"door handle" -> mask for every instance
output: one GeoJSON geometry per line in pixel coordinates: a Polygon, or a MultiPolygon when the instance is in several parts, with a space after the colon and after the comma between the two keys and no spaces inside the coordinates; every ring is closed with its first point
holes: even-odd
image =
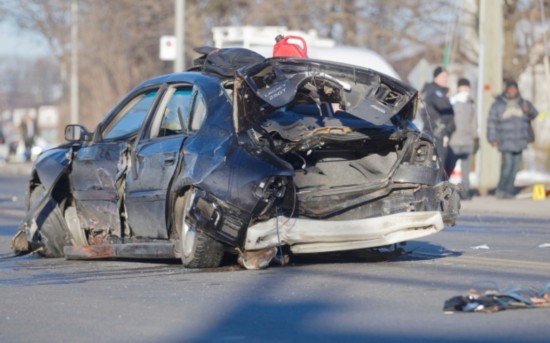
{"type": "Polygon", "coordinates": [[[176,152],[173,152],[169,153],[164,153],[164,161],[165,165],[171,165],[175,163],[176,159],[176,152]]]}

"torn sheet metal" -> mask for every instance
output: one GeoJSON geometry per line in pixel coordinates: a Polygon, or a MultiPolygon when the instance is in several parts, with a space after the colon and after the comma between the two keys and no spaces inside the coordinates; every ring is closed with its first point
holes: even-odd
{"type": "Polygon", "coordinates": [[[438,232],[444,228],[443,220],[440,212],[417,212],[399,213],[381,217],[342,221],[318,220],[291,218],[280,216],[249,226],[245,242],[245,250],[258,250],[283,244],[288,244],[293,253],[309,253],[350,250],[384,246],[419,238],[438,232]]]}
{"type": "Polygon", "coordinates": [[[10,246],[17,254],[23,254],[31,252],[41,246],[35,240],[38,228],[36,222],[42,211],[51,212],[50,206],[55,206],[51,196],[54,189],[70,168],[72,160],[68,149],[60,148],[48,150],[40,155],[34,165],[33,173],[28,185],[27,196],[27,212],[20,224],[18,231],[11,241],[10,246]],[[33,189],[37,186],[33,179],[36,173],[40,179],[45,190],[38,194],[37,198],[32,199],[33,189]],[[24,237],[28,242],[23,242],[24,237]]]}
{"type": "Polygon", "coordinates": [[[116,257],[121,258],[163,259],[180,258],[176,253],[174,242],[165,242],[151,243],[147,243],[136,243],[114,244],[105,244],[85,246],[65,246],[64,251],[66,258],[75,260],[82,259],[97,259],[112,258],[116,257]]]}
{"type": "Polygon", "coordinates": [[[273,247],[254,251],[239,251],[238,263],[243,267],[249,270],[255,270],[267,268],[277,253],[277,248],[273,247]]]}
{"type": "Polygon", "coordinates": [[[10,244],[10,248],[14,250],[14,251],[18,253],[22,252],[26,252],[30,249],[26,234],[25,233],[25,227],[23,226],[12,238],[10,244]]]}

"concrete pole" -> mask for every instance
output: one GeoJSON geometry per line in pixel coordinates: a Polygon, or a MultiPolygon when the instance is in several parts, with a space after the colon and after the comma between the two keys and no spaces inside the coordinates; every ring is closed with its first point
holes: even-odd
{"type": "Polygon", "coordinates": [[[175,26],[176,48],[176,57],[174,63],[174,72],[180,72],[184,71],[185,67],[185,0],[175,0],[175,26]]]}
{"type": "MultiPolygon", "coordinates": [[[[543,59],[544,64],[545,80],[546,81],[545,88],[547,93],[550,86],[550,66],[547,46],[546,31],[543,35],[544,51],[544,61],[543,59]]],[[[539,0],[540,10],[542,22],[544,26],[545,27],[546,27],[546,23],[545,10],[543,0],[539,0]]]]}
{"type": "Polygon", "coordinates": [[[480,149],[477,158],[477,164],[478,188],[481,195],[486,195],[490,189],[495,188],[498,182],[500,170],[500,155],[496,148],[492,147],[487,141],[486,137],[488,113],[495,96],[501,93],[503,80],[503,0],[492,0],[490,1],[480,1],[480,17],[479,32],[480,36],[479,59],[478,104],[479,131],[480,137],[480,149]]]}
{"type": "Polygon", "coordinates": [[[79,123],[79,94],[78,90],[79,86],[78,69],[78,4],[78,0],[72,0],[71,5],[71,64],[70,87],[70,122],[74,124],[79,123]]]}

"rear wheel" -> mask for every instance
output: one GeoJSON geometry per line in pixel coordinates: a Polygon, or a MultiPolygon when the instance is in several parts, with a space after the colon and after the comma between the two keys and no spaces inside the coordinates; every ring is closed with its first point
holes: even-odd
{"type": "MultiPolygon", "coordinates": [[[[64,257],[63,247],[67,245],[71,245],[70,235],[62,212],[57,203],[51,197],[43,208],[36,216],[35,221],[37,228],[36,233],[32,239],[31,245],[36,242],[42,248],[37,250],[38,254],[48,257],[64,257]]],[[[32,191],[30,197],[31,208],[36,201],[39,201],[46,192],[45,188],[41,185],[37,185],[32,191]]]]}
{"type": "Polygon", "coordinates": [[[214,268],[220,266],[224,253],[224,248],[222,244],[195,227],[189,219],[189,215],[192,208],[194,193],[191,191],[187,191],[182,200],[182,208],[180,220],[180,241],[181,257],[183,265],[188,268],[214,268]]]}

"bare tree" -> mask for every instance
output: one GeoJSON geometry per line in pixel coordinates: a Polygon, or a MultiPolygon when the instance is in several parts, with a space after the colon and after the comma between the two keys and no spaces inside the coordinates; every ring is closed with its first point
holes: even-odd
{"type": "MultiPolygon", "coordinates": [[[[135,1],[125,0],[110,1],[104,0],[79,0],[79,41],[78,50],[80,62],[79,66],[80,82],[79,92],[82,94],[79,112],[84,124],[94,126],[116,102],[118,98],[143,79],[167,71],[167,64],[158,61],[159,35],[173,33],[173,5],[167,1],[141,0],[138,7],[135,1]]],[[[69,2],[62,0],[28,0],[20,3],[20,6],[9,6],[5,8],[22,28],[42,33],[48,41],[66,76],[69,69],[69,58],[70,48],[68,40],[70,27],[69,2]]]]}
{"type": "MultiPolygon", "coordinates": [[[[479,0],[469,0],[474,6],[460,6],[461,2],[453,0],[426,1],[422,0],[306,0],[300,1],[288,0],[268,1],[246,0],[188,0],[186,11],[186,65],[195,57],[192,47],[212,44],[211,27],[219,25],[284,25],[290,28],[303,30],[316,29],[323,36],[331,37],[339,43],[372,49],[394,63],[401,75],[406,75],[419,58],[424,57],[434,62],[441,62],[446,46],[454,40],[453,59],[457,62],[477,64],[477,33],[479,0]]],[[[159,36],[174,32],[174,1],[142,0],[78,0],[80,33],[78,50],[80,58],[80,85],[81,99],[80,116],[86,125],[94,126],[122,95],[141,80],[156,74],[170,72],[173,65],[158,60],[159,36]]],[[[45,36],[63,71],[68,71],[70,14],[68,0],[26,0],[10,6],[0,3],[0,14],[15,19],[22,28],[39,32],[45,36]]],[[[541,44],[543,36],[537,35],[532,24],[541,20],[537,10],[538,0],[506,0],[504,65],[506,75],[514,78],[529,66],[541,60],[544,50],[541,44]],[[518,53],[518,41],[522,39],[523,52],[518,53]],[[520,26],[524,28],[520,36],[517,32],[520,26]]]]}
{"type": "Polygon", "coordinates": [[[166,66],[158,60],[158,52],[159,48],[158,37],[170,31],[166,26],[165,17],[172,16],[170,7],[163,6],[163,2],[149,1],[142,1],[141,6],[135,6],[132,1],[126,0],[111,1],[103,0],[96,0],[82,3],[79,22],[80,30],[79,45],[80,65],[80,92],[86,95],[80,97],[81,101],[80,113],[83,123],[93,126],[102,118],[107,110],[114,105],[119,98],[139,82],[145,78],[161,73],[166,66]]]}
{"type": "MultiPolygon", "coordinates": [[[[548,27],[542,20],[540,9],[540,2],[536,0],[526,1],[507,0],[503,1],[504,23],[503,75],[505,79],[518,79],[519,75],[529,68],[541,62],[545,52],[544,44],[544,37],[548,35],[548,27]]],[[[475,5],[462,8],[461,24],[457,36],[458,48],[456,52],[458,61],[464,63],[477,64],[478,52],[479,0],[475,0],[475,5]]],[[[546,17],[550,16],[550,0],[543,1],[546,17]]]]}

